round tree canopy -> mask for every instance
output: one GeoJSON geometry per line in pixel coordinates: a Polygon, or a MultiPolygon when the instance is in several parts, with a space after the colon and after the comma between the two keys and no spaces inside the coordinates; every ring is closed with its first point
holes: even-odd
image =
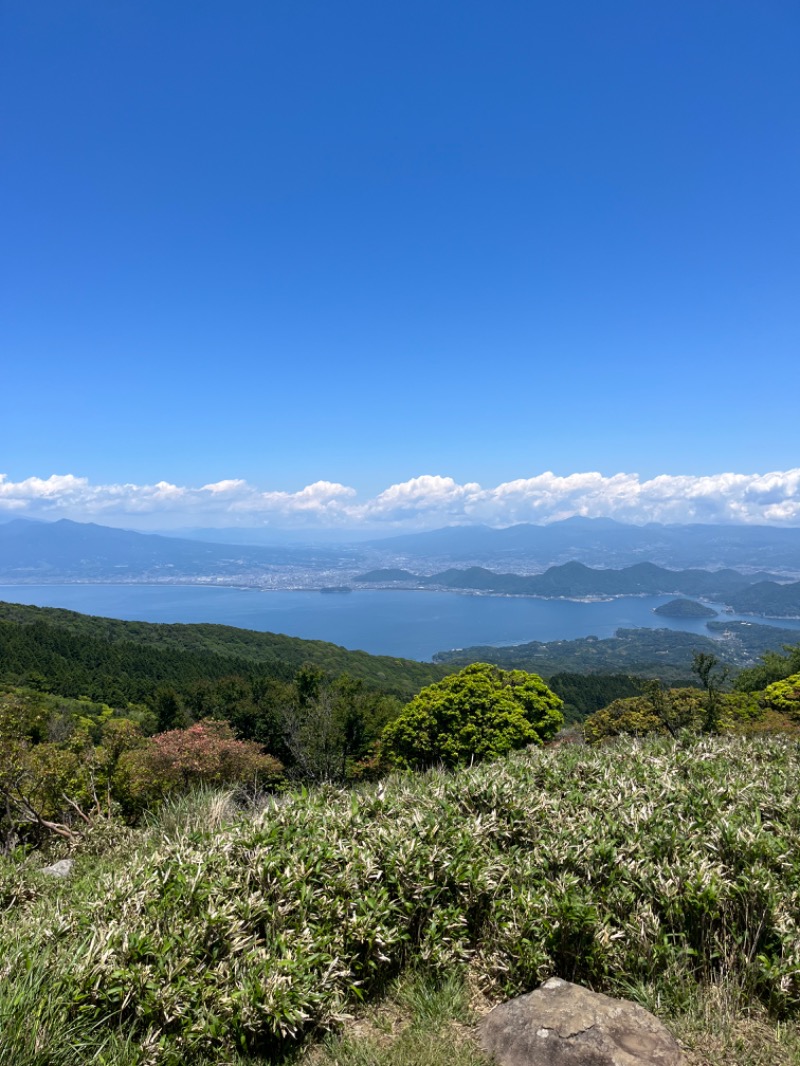
{"type": "Polygon", "coordinates": [[[800,720],[800,672],[771,684],[764,690],[764,702],[768,707],[782,712],[797,720],[800,720]]]}
{"type": "Polygon", "coordinates": [[[540,744],[554,735],[563,724],[562,700],[553,693],[539,676],[518,670],[506,671],[492,664],[476,663],[423,689],[386,728],[383,734],[383,751],[390,761],[401,767],[417,769],[441,763],[452,766],[494,757],[530,744],[540,744]]]}

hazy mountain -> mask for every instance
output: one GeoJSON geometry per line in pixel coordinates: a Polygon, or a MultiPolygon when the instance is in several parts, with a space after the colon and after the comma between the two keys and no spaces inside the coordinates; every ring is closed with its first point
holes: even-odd
{"type": "MultiPolygon", "coordinates": [[[[522,592],[496,585],[499,574],[472,575],[473,584],[463,585],[464,565],[505,571],[517,581],[559,565],[571,564],[614,569],[640,564],[682,569],[741,568],[759,580],[800,575],[800,529],[776,529],[772,527],[625,525],[609,519],[574,518],[544,526],[518,525],[499,530],[483,526],[458,527],[350,544],[242,544],[249,532],[237,529],[217,531],[232,542],[220,543],[206,539],[214,531],[198,530],[195,538],[132,531],[67,520],[47,522],[19,518],[0,523],[0,580],[19,582],[74,580],[114,581],[217,578],[258,582],[268,572],[284,583],[301,574],[313,581],[315,571],[326,571],[322,584],[336,584],[361,569],[376,568],[436,570],[439,585],[522,592]],[[450,578],[443,574],[449,568],[456,568],[450,578]]],[[[553,589],[543,595],[602,595],[603,589],[573,592],[553,589]]],[[[764,590],[770,600],[785,599],[785,594],[764,590]]],[[[703,597],[705,588],[677,590],[703,597]]],[[[252,531],[253,537],[273,535],[264,529],[252,531]]]]}
{"type": "Polygon", "coordinates": [[[183,577],[188,579],[211,575],[237,575],[261,568],[281,566],[321,566],[338,562],[339,556],[326,550],[232,546],[147,534],[66,520],[50,523],[17,519],[0,525],[0,578],[17,581],[61,580],[138,580],[183,577]]]}
{"type": "Polygon", "coordinates": [[[756,614],[773,617],[800,617],[800,582],[781,584],[770,581],[765,581],[753,585],[739,592],[731,599],[731,603],[739,613],[756,614]]]}
{"type": "Polygon", "coordinates": [[[521,523],[501,530],[484,526],[452,527],[372,541],[370,547],[410,558],[478,562],[499,565],[510,564],[543,567],[573,560],[595,565],[620,566],[643,560],[664,566],[713,568],[727,566],[800,573],[800,528],[780,528],[764,526],[706,525],[665,525],[653,523],[640,526],[628,525],[609,519],[591,519],[576,517],[542,526],[521,523]]]}
{"type": "Polygon", "coordinates": [[[374,540],[374,529],[368,532],[344,529],[282,529],[269,526],[255,527],[189,527],[178,529],[156,531],[161,535],[171,538],[194,540],[219,544],[266,547],[316,548],[321,547],[330,548],[337,547],[346,548],[374,540]]]}

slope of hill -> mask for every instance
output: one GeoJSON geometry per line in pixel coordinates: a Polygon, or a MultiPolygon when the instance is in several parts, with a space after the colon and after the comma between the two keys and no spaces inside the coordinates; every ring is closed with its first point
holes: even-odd
{"type": "Polygon", "coordinates": [[[800,582],[781,584],[771,581],[762,581],[739,591],[731,599],[731,604],[738,612],[760,615],[767,617],[800,617],[800,582]]]}
{"type": "MultiPolygon", "coordinates": [[[[795,861],[800,751],[785,739],[747,737],[676,743],[620,739],[613,747],[538,749],[454,774],[433,771],[419,777],[399,776],[353,793],[324,789],[292,793],[257,816],[194,804],[195,818],[171,808],[154,829],[127,833],[124,847],[98,861],[95,852],[77,853],[75,877],[59,884],[0,859],[0,951],[5,969],[0,994],[6,1063],[72,1063],[70,1048],[80,1047],[83,1061],[113,1063],[288,1062],[299,1036],[316,1036],[385,991],[393,977],[416,965],[442,982],[464,975],[497,998],[529,991],[547,974],[561,974],[598,990],[629,996],[633,986],[669,1011],[702,1004],[708,992],[726,1000],[725,1029],[734,1003],[762,1020],[764,1004],[795,1029],[798,1007],[797,926],[800,868],[795,861]]],[[[703,1057],[693,1062],[781,1063],[759,1024],[749,1055],[703,1057]]],[[[366,1055],[334,1057],[337,1063],[429,1063],[443,1060],[366,1055]]]]}
{"type": "Polygon", "coordinates": [[[711,621],[706,626],[717,638],[679,631],[660,629],[619,629],[613,638],[600,639],[593,637],[547,642],[531,642],[513,646],[478,646],[439,652],[433,661],[457,667],[476,661],[493,662],[507,669],[521,669],[536,672],[546,678],[561,672],[580,673],[625,673],[671,681],[690,677],[694,652],[713,654],[724,664],[735,670],[753,665],[766,650],[780,651],[784,646],[796,644],[800,636],[799,631],[732,621],[725,622],[711,621]]]}
{"type": "Polygon", "coordinates": [[[305,566],[337,565],[341,554],[324,549],[223,545],[137,532],[66,520],[49,523],[16,519],[0,525],[0,576],[6,580],[34,582],[58,579],[81,580],[153,580],[169,578],[198,578],[212,573],[235,576],[254,568],[292,565],[305,566]]]}
{"type": "Polygon", "coordinates": [[[407,699],[425,685],[441,678],[447,671],[441,666],[348,650],[333,644],[210,624],[187,625],[129,622],[80,614],[66,610],[0,603],[0,676],[15,680],[32,672],[41,674],[66,695],[85,694],[107,699],[110,685],[130,700],[144,698],[157,684],[220,677],[236,673],[257,674],[289,679],[304,665],[311,664],[334,676],[345,673],[387,693],[407,699]]]}
{"type": "Polygon", "coordinates": [[[654,613],[666,617],[696,619],[716,617],[718,612],[695,601],[686,599],[674,599],[653,609],[654,613]]]}

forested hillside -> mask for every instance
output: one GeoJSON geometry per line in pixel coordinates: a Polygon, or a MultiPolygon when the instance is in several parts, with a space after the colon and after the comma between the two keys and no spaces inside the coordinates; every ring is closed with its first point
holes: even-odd
{"type": "Polygon", "coordinates": [[[31,674],[42,675],[47,686],[66,695],[87,695],[108,701],[144,699],[163,683],[182,689],[200,680],[235,675],[290,680],[302,666],[312,665],[331,677],[346,674],[388,694],[408,699],[421,687],[443,676],[448,671],[442,666],[348,650],[330,643],[211,624],[164,624],[124,621],[81,614],[67,610],[0,603],[0,678],[22,682],[31,674]]]}
{"type": "Polygon", "coordinates": [[[699,651],[716,656],[733,671],[752,666],[766,650],[779,651],[786,645],[796,643],[800,634],[795,630],[743,622],[711,620],[706,627],[714,637],[667,629],[618,629],[612,638],[587,637],[549,642],[534,641],[512,646],[477,646],[439,652],[434,658],[437,662],[455,667],[474,661],[492,662],[504,667],[534,671],[546,677],[562,672],[579,673],[623,673],[674,681],[690,677],[693,654],[699,651]]]}
{"type": "Polygon", "coordinates": [[[728,602],[741,590],[764,581],[772,576],[764,573],[746,574],[730,569],[712,571],[700,569],[672,570],[645,562],[622,568],[591,568],[575,560],[562,565],[552,566],[540,574],[499,573],[477,566],[461,569],[452,568],[432,575],[418,575],[398,569],[376,570],[363,574],[354,580],[364,584],[407,583],[418,586],[487,591],[505,594],[574,598],[672,593],[713,598],[728,602]]]}

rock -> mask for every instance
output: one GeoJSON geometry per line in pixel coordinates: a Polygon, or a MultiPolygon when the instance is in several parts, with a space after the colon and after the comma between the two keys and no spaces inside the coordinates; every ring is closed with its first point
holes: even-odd
{"type": "Polygon", "coordinates": [[[42,868],[41,873],[51,876],[62,878],[66,878],[71,874],[74,863],[73,859],[62,859],[49,866],[42,868]]]}
{"type": "Polygon", "coordinates": [[[553,977],[535,991],[496,1007],[481,1022],[479,1030],[481,1046],[501,1066],[686,1066],[685,1059],[675,1039],[655,1017],[639,1005],[600,994],[553,977]]]}

